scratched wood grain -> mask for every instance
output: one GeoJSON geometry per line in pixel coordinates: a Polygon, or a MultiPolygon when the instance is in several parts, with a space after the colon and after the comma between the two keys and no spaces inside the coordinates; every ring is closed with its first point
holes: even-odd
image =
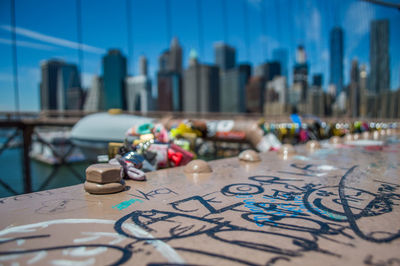
{"type": "Polygon", "coordinates": [[[203,265],[400,265],[400,144],[395,142],[380,149],[348,146],[333,147],[327,144],[320,150],[310,152],[303,146],[296,147],[297,155],[284,160],[273,152],[261,154],[262,161],[257,163],[239,162],[237,157],[210,162],[213,172],[209,174],[195,175],[184,174],[183,167],[149,173],[147,182],[127,181],[128,188],[123,192],[110,195],[91,195],[86,193],[81,185],[0,199],[0,263],[9,264],[16,261],[21,265],[107,265],[111,264],[160,265],[176,264],[203,265]]]}

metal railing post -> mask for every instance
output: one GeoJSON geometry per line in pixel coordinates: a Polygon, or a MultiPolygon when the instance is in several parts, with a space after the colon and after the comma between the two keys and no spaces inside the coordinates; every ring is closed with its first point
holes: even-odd
{"type": "Polygon", "coordinates": [[[24,193],[28,193],[32,192],[32,181],[31,176],[30,159],[29,154],[32,141],[32,135],[34,128],[34,126],[25,124],[21,129],[22,129],[23,135],[23,148],[22,157],[23,169],[24,189],[24,193]]]}

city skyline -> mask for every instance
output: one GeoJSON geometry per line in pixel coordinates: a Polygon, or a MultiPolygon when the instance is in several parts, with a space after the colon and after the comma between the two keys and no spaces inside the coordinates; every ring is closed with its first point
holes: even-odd
{"type": "MultiPolygon", "coordinates": [[[[397,89],[399,85],[399,51],[395,49],[400,41],[394,29],[400,25],[398,11],[376,6],[358,1],[347,1],[340,6],[334,14],[328,14],[334,3],[326,1],[304,0],[302,6],[294,1],[247,1],[250,46],[246,48],[244,40],[242,1],[230,1],[227,10],[227,38],[224,34],[220,16],[221,8],[219,1],[200,1],[203,12],[207,9],[207,16],[203,15],[203,46],[198,40],[195,1],[184,1],[172,0],[171,5],[171,35],[178,37],[183,49],[183,59],[184,69],[188,66],[189,51],[194,48],[198,51],[200,63],[214,63],[213,43],[226,39],[229,45],[237,48],[237,63],[244,63],[249,61],[254,68],[267,60],[272,61],[274,48],[287,48],[289,60],[288,67],[289,82],[293,79],[291,70],[294,64],[295,49],[300,43],[305,47],[310,68],[309,77],[317,73],[323,73],[325,91],[329,82],[329,32],[337,23],[342,24],[344,33],[344,84],[348,84],[351,61],[356,56],[360,64],[367,64],[369,72],[369,34],[371,19],[388,18],[390,25],[390,48],[391,89],[397,89]],[[297,11],[290,20],[284,19],[291,14],[282,10],[286,7],[297,11]],[[265,8],[267,22],[261,25],[262,6],[265,8]],[[355,9],[359,12],[350,15],[355,9]],[[216,27],[210,27],[213,22],[216,27]]],[[[40,74],[39,61],[51,58],[63,58],[66,62],[78,64],[75,17],[73,13],[75,6],[62,1],[60,7],[50,3],[46,8],[44,3],[35,14],[27,14],[30,4],[22,0],[16,1],[17,19],[17,35],[21,110],[39,110],[39,90],[40,74]],[[56,31],[64,15],[56,19],[49,12],[49,17],[39,19],[34,23],[30,23],[34,17],[40,16],[43,11],[64,8],[70,25],[62,27],[63,31],[56,31]],[[44,25],[50,18],[54,18],[54,25],[44,25]]],[[[83,85],[88,88],[93,75],[101,75],[101,57],[105,55],[108,48],[115,47],[120,49],[124,55],[128,56],[126,26],[123,18],[119,17],[119,27],[112,27],[116,22],[106,19],[100,22],[98,15],[108,7],[110,14],[116,9],[124,12],[124,0],[110,7],[103,4],[93,5],[92,15],[86,12],[91,1],[82,1],[83,43],[83,85]],[[104,33],[88,31],[88,21],[97,21],[104,26],[104,33]]],[[[133,60],[128,60],[130,74],[137,74],[137,62],[140,55],[145,55],[149,60],[149,75],[154,81],[158,67],[158,57],[162,51],[169,47],[163,7],[164,1],[152,1],[145,3],[132,1],[133,29],[133,60]],[[153,7],[152,3],[158,3],[149,18],[144,19],[140,13],[153,7]]],[[[2,87],[0,109],[5,110],[13,110],[13,93],[12,72],[11,47],[7,42],[10,38],[9,8],[3,0],[0,24],[0,52],[4,59],[0,66],[0,83],[2,87]]]]}

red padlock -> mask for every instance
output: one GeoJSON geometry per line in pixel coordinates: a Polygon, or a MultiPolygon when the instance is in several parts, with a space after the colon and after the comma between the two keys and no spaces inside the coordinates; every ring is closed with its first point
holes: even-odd
{"type": "Polygon", "coordinates": [[[182,154],[183,158],[182,157],[180,164],[178,165],[182,166],[187,164],[193,159],[194,155],[190,152],[185,150],[179,146],[175,144],[171,144],[170,147],[170,148],[173,152],[182,154]]]}
{"type": "Polygon", "coordinates": [[[182,161],[183,157],[183,154],[179,152],[176,152],[171,149],[168,149],[168,158],[174,165],[175,166],[179,166],[182,161]]]}

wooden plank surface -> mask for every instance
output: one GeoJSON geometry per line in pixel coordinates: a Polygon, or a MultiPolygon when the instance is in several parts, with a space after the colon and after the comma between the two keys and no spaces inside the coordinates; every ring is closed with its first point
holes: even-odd
{"type": "Polygon", "coordinates": [[[261,154],[262,161],[257,163],[240,162],[236,157],[210,162],[213,172],[209,174],[191,175],[183,173],[183,167],[149,173],[146,182],[127,181],[127,188],[124,192],[108,195],[91,195],[85,192],[82,185],[75,186],[0,199],[0,263],[10,265],[14,262],[24,265],[105,265],[125,263],[131,265],[165,265],[176,264],[199,265],[400,265],[400,144],[396,141],[383,147],[358,147],[325,145],[323,149],[311,152],[304,146],[298,146],[296,155],[284,160],[275,152],[261,154]]]}

